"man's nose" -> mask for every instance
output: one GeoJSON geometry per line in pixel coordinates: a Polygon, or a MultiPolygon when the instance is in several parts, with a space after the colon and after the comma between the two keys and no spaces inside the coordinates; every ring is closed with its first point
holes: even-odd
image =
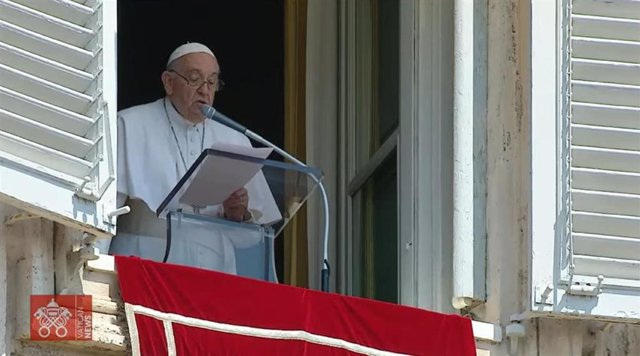
{"type": "Polygon", "coordinates": [[[210,94],[214,89],[211,84],[206,81],[204,81],[200,87],[198,89],[199,92],[206,95],[210,94]]]}

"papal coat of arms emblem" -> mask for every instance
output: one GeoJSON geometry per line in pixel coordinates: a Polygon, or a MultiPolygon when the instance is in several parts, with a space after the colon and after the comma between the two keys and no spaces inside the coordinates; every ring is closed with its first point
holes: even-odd
{"type": "Polygon", "coordinates": [[[61,306],[52,298],[49,304],[45,307],[40,307],[33,315],[39,322],[40,328],[38,329],[38,333],[42,338],[46,338],[50,336],[52,328],[55,328],[55,334],[60,338],[64,338],[69,333],[66,326],[72,315],[70,311],[66,308],[61,306]]]}
{"type": "Polygon", "coordinates": [[[31,295],[31,340],[49,341],[66,340],[92,340],[92,297],[87,295],[31,295]]]}

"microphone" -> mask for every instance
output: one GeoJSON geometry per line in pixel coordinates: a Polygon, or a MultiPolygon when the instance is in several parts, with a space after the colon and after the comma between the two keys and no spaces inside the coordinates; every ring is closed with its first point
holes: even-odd
{"type": "MultiPolygon", "coordinates": [[[[200,109],[203,115],[207,118],[213,120],[239,132],[252,139],[266,146],[271,148],[282,156],[302,167],[307,167],[307,165],[290,154],[261,136],[253,132],[237,122],[221,113],[211,106],[202,104],[200,109]]],[[[321,270],[321,291],[329,292],[329,287],[330,269],[328,253],[329,227],[329,209],[328,196],[322,180],[317,177],[313,174],[307,173],[318,185],[322,198],[324,218],[323,241],[323,258],[321,270]]]]}
{"type": "Polygon", "coordinates": [[[230,118],[218,111],[210,105],[201,105],[201,111],[203,115],[207,118],[215,121],[235,130],[243,134],[246,134],[247,128],[230,118]]]}

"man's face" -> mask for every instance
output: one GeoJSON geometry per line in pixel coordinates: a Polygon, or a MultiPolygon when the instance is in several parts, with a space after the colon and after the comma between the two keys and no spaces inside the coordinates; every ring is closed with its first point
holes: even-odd
{"type": "Polygon", "coordinates": [[[212,105],[214,98],[220,69],[216,59],[210,55],[205,53],[192,53],[181,57],[172,63],[169,69],[162,74],[162,78],[165,90],[171,101],[181,115],[191,122],[199,122],[205,119],[200,110],[201,104],[212,105]],[[199,83],[201,85],[193,85],[199,83]]]}

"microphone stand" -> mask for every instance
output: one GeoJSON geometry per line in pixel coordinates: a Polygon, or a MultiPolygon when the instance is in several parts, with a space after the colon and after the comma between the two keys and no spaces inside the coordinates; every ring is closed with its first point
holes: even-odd
{"type": "MultiPolygon", "coordinates": [[[[321,272],[321,290],[325,292],[329,292],[329,287],[330,267],[328,259],[329,220],[329,209],[328,196],[321,180],[313,174],[309,173],[308,174],[318,185],[322,196],[323,204],[324,225],[323,234],[323,260],[321,272]]],[[[291,161],[303,167],[307,167],[307,165],[290,154],[264,138],[248,129],[243,127],[245,135],[250,138],[273,149],[282,156],[291,161]]]]}
{"type": "MultiPolygon", "coordinates": [[[[260,143],[273,149],[282,156],[302,167],[307,167],[307,165],[279,147],[235,121],[221,113],[211,106],[204,104],[201,108],[202,114],[206,117],[222,124],[245,135],[246,136],[260,143]]],[[[323,244],[323,262],[321,272],[321,290],[327,292],[329,289],[330,268],[328,260],[329,219],[329,207],[327,194],[323,184],[319,178],[312,174],[306,173],[319,185],[323,200],[324,221],[323,244]]]]}

